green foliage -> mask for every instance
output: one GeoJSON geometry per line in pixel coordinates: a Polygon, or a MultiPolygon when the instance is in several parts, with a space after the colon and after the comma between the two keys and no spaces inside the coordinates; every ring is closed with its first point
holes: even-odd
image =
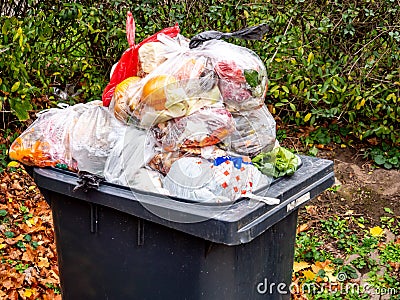
{"type": "MultiPolygon", "coordinates": [[[[400,260],[400,244],[396,241],[387,242],[385,236],[374,236],[369,229],[359,230],[369,223],[363,218],[333,216],[327,220],[319,220],[320,230],[311,229],[310,231],[300,232],[296,237],[295,262],[305,261],[311,264],[319,260],[329,259],[334,265],[334,273],[337,278],[337,284],[343,284],[344,288],[348,284],[359,282],[359,274],[367,275],[366,280],[369,285],[369,292],[374,291],[378,293],[397,296],[400,289],[399,273],[397,267],[400,260]],[[336,241],[337,247],[333,249],[326,246],[336,241]],[[354,259],[348,261],[350,254],[357,254],[354,259]],[[371,254],[376,252],[377,256],[371,254]]],[[[370,299],[370,295],[363,289],[363,285],[349,293],[338,290],[337,293],[321,283],[321,287],[306,294],[309,299],[370,299]]],[[[393,232],[397,232],[398,223],[390,218],[398,218],[390,209],[384,209],[386,215],[381,218],[381,226],[393,232]]],[[[300,282],[305,282],[306,278],[299,277],[300,282]]],[[[393,297],[389,299],[398,299],[393,297]]]]}
{"type": "Polygon", "coordinates": [[[335,121],[342,127],[349,127],[352,134],[363,140],[368,137],[375,136],[396,143],[400,142],[399,129],[400,109],[398,105],[400,78],[399,68],[400,48],[395,24],[399,24],[398,18],[400,8],[395,1],[383,1],[378,5],[371,1],[358,3],[333,1],[322,3],[318,1],[297,2],[288,4],[277,13],[273,21],[275,31],[268,45],[263,47],[267,50],[266,59],[268,64],[270,87],[268,101],[275,104],[278,113],[284,120],[301,124],[315,124],[335,121]]]}
{"type": "Polygon", "coordinates": [[[0,173],[1,173],[6,169],[8,156],[8,149],[6,145],[4,144],[0,144],[0,173]]]}
{"type": "Polygon", "coordinates": [[[20,272],[18,273],[23,273],[24,271],[30,267],[30,266],[31,265],[27,264],[20,263],[15,266],[16,271],[20,272]]]}
{"type": "Polygon", "coordinates": [[[400,167],[400,147],[394,146],[389,145],[385,143],[384,143],[379,147],[375,147],[366,152],[365,157],[368,157],[372,159],[377,165],[382,166],[387,169],[397,168],[398,170],[400,167]]]}
{"type": "Polygon", "coordinates": [[[324,244],[318,237],[308,234],[304,233],[300,233],[300,234],[296,236],[295,261],[306,261],[310,262],[319,261],[324,261],[328,258],[330,258],[330,254],[320,248],[324,244]]]}

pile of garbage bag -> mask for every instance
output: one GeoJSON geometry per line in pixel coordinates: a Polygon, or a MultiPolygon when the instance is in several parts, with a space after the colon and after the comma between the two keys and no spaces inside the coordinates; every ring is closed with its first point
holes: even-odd
{"type": "MultiPolygon", "coordinates": [[[[288,174],[291,172],[271,172],[271,156],[265,155],[277,147],[275,121],[264,103],[268,85],[266,69],[261,59],[251,50],[220,40],[232,37],[249,39],[260,38],[267,29],[265,24],[233,33],[225,34],[214,31],[201,33],[190,40],[180,34],[178,25],[164,29],[135,45],[135,27],[132,15],[128,12],[127,25],[127,34],[129,46],[112,70],[109,83],[103,93],[102,100],[50,109],[39,113],[37,119],[12,144],[9,153],[11,159],[17,160],[27,165],[43,167],[49,166],[89,173],[103,178],[108,182],[198,201],[233,201],[241,197],[256,197],[252,193],[257,187],[268,185],[276,174],[288,174]]],[[[298,165],[297,156],[293,155],[289,158],[293,161],[292,174],[298,165]]]]}

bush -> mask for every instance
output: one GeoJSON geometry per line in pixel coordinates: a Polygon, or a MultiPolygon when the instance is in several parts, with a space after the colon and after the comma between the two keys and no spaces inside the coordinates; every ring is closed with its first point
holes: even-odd
{"type": "Polygon", "coordinates": [[[189,37],[204,30],[230,31],[265,22],[273,29],[263,42],[232,41],[251,48],[259,54],[268,67],[270,85],[266,101],[283,121],[300,125],[307,124],[317,125],[333,123],[339,128],[362,139],[373,137],[384,139],[391,143],[400,143],[400,109],[399,102],[400,78],[399,70],[400,60],[400,8],[396,0],[368,1],[359,2],[303,0],[281,1],[258,1],[244,2],[227,0],[185,1],[168,0],[161,2],[150,0],[129,4],[113,0],[96,2],[40,1],[37,5],[30,1],[11,17],[1,16],[0,59],[0,110],[5,114],[11,110],[21,121],[29,119],[29,111],[53,105],[60,101],[71,103],[99,99],[108,80],[111,67],[127,47],[124,25],[127,11],[132,10],[136,21],[137,41],[167,26],[179,23],[183,34],[189,37]]]}

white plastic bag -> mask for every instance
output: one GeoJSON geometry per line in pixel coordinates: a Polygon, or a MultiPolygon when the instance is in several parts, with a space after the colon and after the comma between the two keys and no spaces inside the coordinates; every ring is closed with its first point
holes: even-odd
{"type": "Polygon", "coordinates": [[[124,126],[118,120],[114,118],[106,107],[93,105],[81,114],[74,127],[72,135],[71,146],[72,157],[77,161],[78,169],[81,171],[85,171],[99,176],[103,176],[105,163],[111,151],[124,132],[123,130],[124,126]]]}
{"type": "Polygon", "coordinates": [[[141,168],[143,168],[154,155],[155,153],[154,147],[155,143],[153,137],[146,132],[138,129],[132,126],[125,126],[122,129],[123,133],[111,151],[105,163],[104,174],[106,181],[113,183],[130,186],[135,180],[137,174],[141,168]]]}

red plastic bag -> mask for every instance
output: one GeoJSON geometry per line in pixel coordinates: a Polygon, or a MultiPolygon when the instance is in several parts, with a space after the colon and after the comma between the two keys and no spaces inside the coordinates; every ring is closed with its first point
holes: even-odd
{"type": "Polygon", "coordinates": [[[175,24],[175,26],[166,28],[149,37],[145,39],[139,44],[135,45],[135,23],[131,12],[128,12],[126,24],[127,38],[130,48],[125,51],[122,55],[112,75],[109,83],[106,87],[103,92],[102,99],[104,106],[109,106],[116,86],[125,79],[129,77],[136,76],[138,71],[138,51],[141,46],[146,43],[150,42],[154,42],[158,41],[157,36],[158,34],[162,33],[173,38],[177,35],[180,31],[178,24],[175,24]]]}

